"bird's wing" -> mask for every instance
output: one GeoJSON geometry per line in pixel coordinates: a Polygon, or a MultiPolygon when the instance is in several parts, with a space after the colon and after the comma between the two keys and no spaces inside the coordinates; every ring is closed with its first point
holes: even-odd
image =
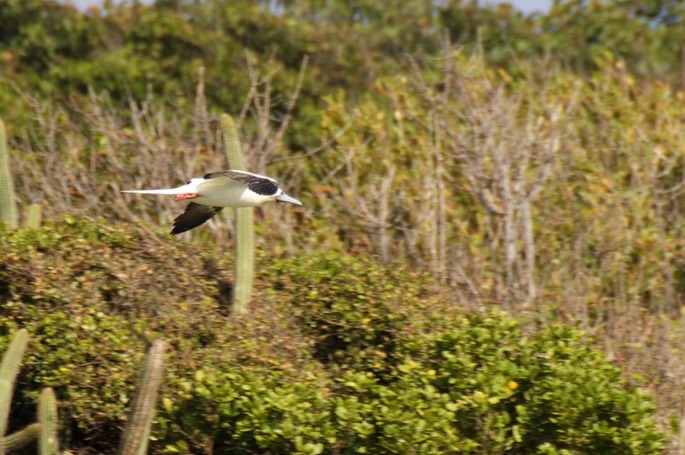
{"type": "Polygon", "coordinates": [[[222,207],[211,207],[198,204],[192,202],[187,205],[184,213],[175,218],[171,234],[176,235],[187,231],[201,225],[210,219],[222,210],[222,207]]]}
{"type": "Polygon", "coordinates": [[[257,194],[265,196],[270,196],[276,194],[279,188],[277,182],[271,178],[243,171],[229,170],[230,171],[225,171],[210,173],[205,175],[203,179],[208,180],[225,177],[232,181],[241,183],[257,194]]]}

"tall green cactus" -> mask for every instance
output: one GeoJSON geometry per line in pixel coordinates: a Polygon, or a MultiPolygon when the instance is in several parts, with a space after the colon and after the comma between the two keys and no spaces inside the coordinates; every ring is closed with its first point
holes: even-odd
{"type": "MultiPolygon", "coordinates": [[[[0,438],[4,439],[4,435],[6,434],[14,385],[24,353],[28,343],[28,331],[24,328],[15,333],[8,348],[3,356],[0,366],[0,438]]],[[[5,455],[5,450],[4,444],[0,444],[0,455],[5,455]]]]}
{"type": "Polygon", "coordinates": [[[128,419],[119,451],[120,455],[142,455],[146,453],[157,397],[163,374],[163,368],[164,352],[166,345],[163,341],[158,339],[153,342],[145,357],[143,370],[139,377],[136,389],[136,395],[128,419]]]}
{"type": "Polygon", "coordinates": [[[55,394],[52,388],[44,388],[41,393],[39,400],[38,417],[40,428],[39,445],[40,455],[55,455],[59,454],[59,443],[57,435],[58,422],[57,409],[55,394]]]}
{"type": "MultiPolygon", "coordinates": [[[[247,312],[247,306],[251,295],[254,275],[254,237],[253,208],[249,207],[235,209],[236,217],[236,249],[234,285],[232,298],[233,308],[236,313],[243,314],[247,312]]],[[[229,114],[224,113],[220,117],[221,126],[227,159],[231,169],[243,170],[244,166],[239,137],[234,120],[229,114]]]]}
{"type": "Polygon", "coordinates": [[[18,227],[18,218],[16,201],[12,176],[9,165],[9,157],[4,123],[0,119],[0,221],[6,224],[11,229],[18,227]]]}

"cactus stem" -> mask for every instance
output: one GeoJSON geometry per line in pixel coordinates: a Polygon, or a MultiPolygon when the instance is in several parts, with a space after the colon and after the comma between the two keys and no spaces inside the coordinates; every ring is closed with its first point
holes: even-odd
{"type": "Polygon", "coordinates": [[[59,442],[57,436],[58,421],[56,400],[54,392],[52,388],[46,388],[41,391],[39,401],[38,418],[41,429],[39,443],[40,455],[57,455],[59,452],[59,442]]]}
{"type": "Polygon", "coordinates": [[[5,451],[15,451],[20,449],[37,439],[41,430],[41,425],[37,423],[33,423],[3,438],[2,439],[2,446],[5,451]]]}
{"type": "Polygon", "coordinates": [[[15,229],[18,225],[18,221],[17,206],[12,176],[9,164],[9,156],[4,123],[0,119],[0,222],[4,222],[10,229],[15,229]]]}
{"type": "MultiPolygon", "coordinates": [[[[24,328],[15,333],[4,355],[0,364],[0,437],[4,438],[7,428],[14,385],[24,353],[28,343],[28,331],[24,328]]],[[[5,451],[3,444],[0,444],[0,455],[4,455],[5,451]]]]}
{"type": "MultiPolygon", "coordinates": [[[[253,208],[235,208],[236,230],[236,246],[235,275],[232,300],[234,311],[239,314],[247,313],[247,307],[251,294],[254,275],[254,237],[253,208]]],[[[220,122],[224,140],[226,156],[231,169],[244,170],[243,159],[237,129],[233,118],[228,114],[223,113],[220,117],[220,122]]]]}
{"type": "Polygon", "coordinates": [[[143,370],[139,377],[136,389],[136,394],[128,418],[119,451],[120,455],[142,455],[146,453],[157,397],[163,374],[163,368],[164,352],[166,345],[162,340],[155,340],[145,356],[143,370]]]}

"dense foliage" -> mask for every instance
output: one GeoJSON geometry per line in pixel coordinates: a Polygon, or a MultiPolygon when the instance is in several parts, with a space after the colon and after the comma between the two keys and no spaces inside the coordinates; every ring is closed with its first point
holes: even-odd
{"type": "Polygon", "coordinates": [[[357,99],[369,91],[376,79],[410,67],[407,56],[437,57],[445,38],[470,50],[483,49],[487,61],[517,73],[529,67],[531,61],[548,60],[584,72],[592,71],[609,53],[627,61],[632,69],[645,76],[657,75],[676,81],[680,80],[683,6],[680,2],[557,1],[548,13],[526,17],[509,5],[483,5],[469,1],[396,0],[380,3],[372,1],[294,1],[208,0],[202,1],[160,0],[149,6],[135,2],[121,6],[111,5],[104,11],[92,6],[86,13],[53,0],[9,0],[0,4],[0,74],[7,78],[0,83],[0,115],[14,122],[26,118],[27,111],[16,106],[16,88],[26,96],[42,95],[80,104],[90,88],[108,91],[118,103],[125,103],[129,96],[142,100],[152,91],[188,107],[198,76],[199,67],[204,67],[210,106],[231,112],[239,112],[251,82],[246,75],[248,66],[279,72],[273,92],[285,98],[296,81],[304,56],[310,56],[310,69],[306,74],[291,141],[299,146],[309,145],[317,135],[318,118],[314,111],[321,106],[321,97],[342,89],[357,99]]]}
{"type": "Polygon", "coordinates": [[[508,5],[462,0],[335,1],[159,0],[149,6],[132,1],[83,11],[54,0],[0,0],[0,114],[8,128],[10,163],[20,205],[38,204],[49,229],[0,234],[0,339],[19,326],[31,328],[33,342],[14,415],[18,424],[32,419],[34,394],[44,386],[54,386],[68,415],[62,436],[82,452],[109,451],[124,419],[134,368],[146,344],[156,337],[171,338],[171,362],[154,437],[157,452],[230,453],[447,453],[459,450],[477,453],[657,453],[663,444],[652,423],[652,404],[636,384],[655,392],[659,429],[669,435],[669,451],[680,454],[685,446],[685,241],[685,144],[682,76],[685,8],[682,1],[557,0],[548,12],[526,16],[508,5]],[[249,170],[275,177],[306,205],[301,209],[270,207],[255,211],[256,247],[264,251],[250,317],[230,316],[232,223],[226,214],[177,240],[144,230],[169,224],[180,208],[172,199],[123,196],[120,189],[170,186],[226,165],[216,117],[228,111],[237,119],[249,170]],[[597,340],[604,356],[588,348],[588,338],[558,323],[577,325],[597,340]],[[517,322],[489,311],[495,306],[515,316],[517,322]],[[141,229],[111,227],[125,223],[141,224],[141,229]],[[613,359],[624,375],[602,359],[613,359]]]}
{"type": "Polygon", "coordinates": [[[190,254],[189,247],[148,231],[69,219],[38,230],[4,232],[0,240],[0,290],[4,303],[0,326],[0,348],[6,347],[10,333],[18,327],[28,327],[32,341],[22,373],[13,418],[14,426],[33,418],[33,396],[41,386],[55,387],[64,417],[63,435],[69,446],[84,453],[107,451],[116,444],[135,376],[134,370],[146,341],[162,336],[170,345],[166,381],[153,434],[154,453],[268,453],[272,454],[361,453],[565,453],[659,453],[665,444],[653,421],[654,406],[650,395],[626,385],[619,372],[580,332],[555,323],[533,334],[524,334],[518,323],[501,313],[467,315],[444,303],[425,280],[400,269],[386,270],[367,261],[325,252],[291,259],[262,259],[254,315],[240,319],[223,311],[227,262],[209,254],[190,254]]]}

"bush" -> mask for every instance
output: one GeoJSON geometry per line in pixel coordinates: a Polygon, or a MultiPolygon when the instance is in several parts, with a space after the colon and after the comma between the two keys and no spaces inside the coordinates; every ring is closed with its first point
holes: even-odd
{"type": "Polygon", "coordinates": [[[402,361],[394,370],[394,381],[384,386],[368,374],[351,374],[341,380],[345,387],[334,400],[340,440],[347,441],[356,453],[406,453],[443,454],[459,452],[484,454],[507,453],[608,453],[634,454],[661,453],[665,442],[653,423],[654,403],[646,393],[627,388],[618,369],[605,360],[599,352],[590,348],[580,332],[557,324],[531,337],[522,336],[520,326],[501,313],[486,317],[472,316],[460,319],[452,330],[440,335],[419,337],[404,341],[400,349],[402,361]]]}
{"type": "Polygon", "coordinates": [[[480,454],[515,453],[583,453],[658,454],[664,449],[664,440],[653,422],[654,407],[651,397],[639,390],[630,389],[620,377],[620,371],[605,360],[601,353],[588,347],[581,332],[557,324],[532,336],[524,336],[516,322],[501,314],[460,317],[449,331],[438,335],[409,336],[399,342],[395,356],[398,364],[381,378],[373,371],[349,370],[340,377],[315,377],[294,381],[266,369],[247,376],[236,371],[200,375],[184,386],[187,391],[173,406],[169,402],[164,419],[169,426],[167,452],[198,453],[197,441],[210,441],[214,452],[287,454],[338,453],[396,454],[401,453],[446,454],[458,452],[480,454]]]}
{"type": "Polygon", "coordinates": [[[286,305],[299,322],[303,331],[314,340],[314,357],[332,367],[353,368],[366,368],[379,371],[390,363],[398,340],[416,331],[443,307],[439,302],[430,302],[424,298],[432,294],[428,288],[432,280],[425,274],[411,274],[402,268],[390,270],[365,259],[356,258],[338,253],[316,252],[310,255],[278,261],[268,269],[269,279],[273,284],[272,293],[286,305]],[[422,300],[425,305],[419,305],[422,300]]]}
{"type": "Polygon", "coordinates": [[[13,403],[13,426],[33,420],[33,391],[49,385],[56,389],[70,439],[67,444],[83,453],[108,453],[116,446],[132,390],[136,366],[146,341],[161,336],[170,343],[165,384],[161,396],[150,453],[338,454],[585,453],[657,454],[665,445],[653,421],[654,407],[650,396],[625,384],[618,370],[575,329],[557,324],[527,336],[516,321],[504,315],[461,315],[455,308],[448,312],[424,278],[399,269],[387,270],[368,261],[330,252],[283,260],[263,258],[251,313],[243,317],[231,317],[224,305],[230,264],[223,258],[138,228],[113,228],[101,222],[67,219],[38,230],[0,231],[0,350],[5,348],[10,332],[21,326],[29,329],[32,339],[13,403]]]}
{"type": "MultiPolygon", "coordinates": [[[[102,223],[68,218],[36,230],[0,231],[0,350],[4,349],[12,331],[19,327],[27,327],[32,338],[22,369],[13,410],[13,424],[19,426],[35,418],[35,391],[47,386],[54,387],[67,419],[64,423],[74,447],[87,446],[98,453],[109,452],[117,445],[136,377],[136,368],[148,342],[161,336],[169,343],[167,383],[174,384],[192,375],[204,365],[240,366],[247,373],[252,368],[290,369],[296,376],[306,368],[290,366],[309,362],[305,342],[279,312],[270,310],[268,302],[243,320],[230,317],[227,304],[231,289],[230,279],[232,267],[230,261],[206,251],[197,252],[187,243],[170,241],[168,236],[129,226],[117,228],[102,223]]],[[[178,391],[167,388],[161,392],[168,399],[174,399],[178,391]]]]}
{"type": "Polygon", "coordinates": [[[275,371],[263,370],[256,373],[248,373],[239,369],[232,372],[220,367],[208,373],[203,370],[198,371],[193,380],[177,384],[186,391],[174,402],[165,400],[163,420],[161,424],[167,435],[164,451],[168,453],[221,453],[244,454],[260,453],[279,454],[318,454],[336,441],[336,432],[331,421],[328,403],[321,381],[311,380],[293,381],[275,371]]]}

